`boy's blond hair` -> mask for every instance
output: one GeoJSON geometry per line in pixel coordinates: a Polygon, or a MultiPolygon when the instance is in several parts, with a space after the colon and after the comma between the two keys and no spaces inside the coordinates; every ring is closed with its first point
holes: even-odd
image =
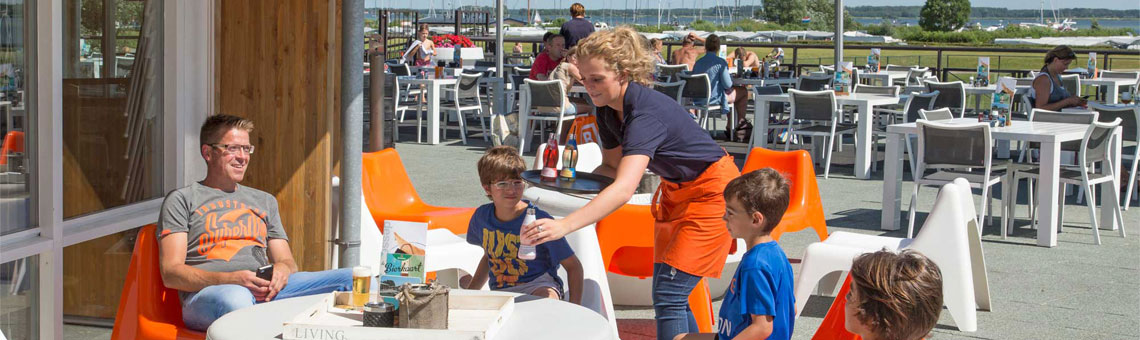
{"type": "Polygon", "coordinates": [[[764,219],[763,233],[770,233],[780,222],[789,204],[789,181],[773,168],[763,168],[742,175],[729,182],[724,191],[725,200],[732,198],[737,200],[745,208],[747,213],[760,212],[764,219]]]}
{"type": "Polygon", "coordinates": [[[943,305],[942,278],[938,265],[917,251],[905,250],[898,254],[884,250],[861,255],[854,260],[851,269],[852,289],[856,291],[859,301],[848,301],[856,306],[854,316],[880,339],[894,339],[907,340],[925,338],[936,324],[943,305]]]}
{"type": "Polygon", "coordinates": [[[487,150],[477,163],[478,174],[482,185],[490,185],[496,181],[521,179],[521,173],[527,169],[525,162],[518,152],[517,149],[511,146],[501,145],[487,150]]]}

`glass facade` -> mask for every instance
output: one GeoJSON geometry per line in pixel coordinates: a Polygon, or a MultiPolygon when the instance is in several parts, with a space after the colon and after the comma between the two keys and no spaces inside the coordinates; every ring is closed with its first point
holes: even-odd
{"type": "Polygon", "coordinates": [[[38,303],[38,255],[0,264],[0,330],[7,339],[14,340],[38,339],[39,330],[38,303]]]}
{"type": "Polygon", "coordinates": [[[32,188],[35,172],[35,163],[33,139],[36,135],[30,82],[35,78],[33,44],[33,1],[0,0],[0,144],[0,211],[0,235],[7,235],[36,227],[34,212],[35,200],[32,188]]]}

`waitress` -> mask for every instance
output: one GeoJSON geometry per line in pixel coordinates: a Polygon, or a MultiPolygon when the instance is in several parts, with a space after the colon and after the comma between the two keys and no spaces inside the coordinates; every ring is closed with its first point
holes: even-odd
{"type": "Polygon", "coordinates": [[[655,64],[649,48],[641,36],[628,26],[597,32],[578,42],[574,52],[583,84],[596,107],[603,162],[593,173],[615,178],[614,182],[583,207],[562,219],[543,219],[524,227],[523,236],[537,244],[561,238],[570,233],[600,220],[619,208],[631,198],[647,168],[664,179],[654,196],[652,208],[655,225],[653,296],[658,339],[671,339],[678,334],[698,331],[694,316],[688,306],[688,296],[703,277],[720,277],[732,240],[722,219],[725,212],[724,187],[740,174],[731,157],[703,130],[675,100],[649,87],[655,64]]]}
{"type": "Polygon", "coordinates": [[[1073,95],[1068,91],[1076,89],[1066,89],[1060,80],[1060,76],[1077,57],[1070,47],[1064,45],[1060,45],[1047,52],[1044,60],[1045,64],[1032,83],[1032,88],[1028,94],[1030,101],[1035,108],[1054,111],[1059,111],[1063,108],[1088,105],[1086,99],[1073,95]]]}

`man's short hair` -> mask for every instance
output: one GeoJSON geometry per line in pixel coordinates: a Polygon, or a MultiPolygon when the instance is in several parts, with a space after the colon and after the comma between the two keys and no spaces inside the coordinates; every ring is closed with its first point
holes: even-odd
{"type": "Polygon", "coordinates": [[[254,123],[250,120],[241,117],[225,114],[219,114],[208,117],[201,127],[199,139],[201,145],[216,143],[220,140],[225,133],[233,129],[239,129],[248,133],[253,131],[254,127],[254,123]]]}
{"type": "Polygon", "coordinates": [[[543,43],[549,43],[551,39],[555,36],[561,36],[561,35],[548,31],[544,34],[542,39],[543,43]]]}
{"type": "Polygon", "coordinates": [[[720,45],[720,37],[715,34],[711,34],[705,38],[705,47],[706,51],[719,51],[720,45]]]}
{"type": "Polygon", "coordinates": [[[527,169],[525,162],[519,154],[518,149],[511,146],[501,145],[487,150],[477,163],[478,174],[482,185],[489,185],[497,181],[521,179],[521,173],[527,169]]]}
{"type": "Polygon", "coordinates": [[[790,196],[789,181],[777,171],[771,168],[763,168],[742,175],[729,182],[724,191],[724,196],[726,200],[731,198],[737,200],[746,209],[746,213],[750,215],[754,212],[760,212],[764,219],[763,233],[770,233],[780,222],[789,204],[790,196]]]}
{"type": "Polygon", "coordinates": [[[575,2],[577,3],[573,3],[570,7],[570,13],[572,18],[575,17],[584,16],[585,14],[585,10],[584,6],[580,3],[575,2]]]}
{"type": "Polygon", "coordinates": [[[856,290],[858,301],[848,301],[856,306],[854,316],[879,338],[890,339],[917,339],[926,337],[936,324],[943,306],[942,275],[937,265],[917,251],[905,250],[897,254],[890,251],[883,250],[877,252],[864,254],[855,258],[851,267],[852,289],[856,290]]]}
{"type": "Polygon", "coordinates": [[[689,38],[690,37],[686,37],[682,39],[681,43],[683,47],[685,47],[692,46],[694,43],[693,39],[689,38]]]}

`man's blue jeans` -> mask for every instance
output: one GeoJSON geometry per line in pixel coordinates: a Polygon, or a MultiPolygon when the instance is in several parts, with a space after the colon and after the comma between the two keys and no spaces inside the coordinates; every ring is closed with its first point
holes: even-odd
{"type": "Polygon", "coordinates": [[[654,263],[653,289],[652,293],[655,312],[657,335],[657,340],[672,340],[677,334],[697,332],[699,331],[695,318],[689,306],[688,297],[703,277],[688,274],[664,263],[654,263]]]}
{"type": "MultiPolygon", "coordinates": [[[[184,323],[189,328],[196,330],[205,331],[215,320],[232,311],[251,306],[257,303],[250,290],[240,285],[228,284],[209,286],[188,296],[182,302],[182,310],[184,323]]],[[[290,275],[286,285],[272,300],[277,300],[336,291],[350,291],[352,287],[352,268],[347,268],[317,272],[298,272],[290,275]]]]}

